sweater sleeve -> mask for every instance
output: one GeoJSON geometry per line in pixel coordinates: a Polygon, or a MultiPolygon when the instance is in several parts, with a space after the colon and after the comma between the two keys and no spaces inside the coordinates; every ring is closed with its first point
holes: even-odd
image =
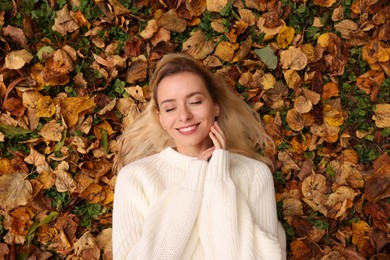
{"type": "MultiPolygon", "coordinates": [[[[199,229],[200,237],[207,259],[281,259],[281,250],[280,245],[277,239],[277,222],[275,198],[273,187],[272,175],[266,166],[261,167],[254,165],[253,170],[261,172],[250,174],[254,177],[246,183],[249,192],[245,196],[235,185],[231,177],[230,154],[228,151],[220,149],[214,152],[208,166],[205,180],[203,200],[199,218],[199,229]]],[[[240,174],[241,168],[237,168],[233,174],[240,174]]]]}
{"type": "Polygon", "coordinates": [[[188,243],[199,211],[202,195],[204,178],[207,162],[199,161],[194,161],[180,186],[163,192],[156,202],[151,205],[148,196],[145,191],[154,189],[150,186],[156,185],[151,180],[145,181],[145,178],[139,177],[143,175],[142,169],[136,168],[128,168],[120,172],[116,181],[113,217],[113,251],[115,260],[122,259],[140,259],[144,260],[151,259],[180,259],[188,243]]]}

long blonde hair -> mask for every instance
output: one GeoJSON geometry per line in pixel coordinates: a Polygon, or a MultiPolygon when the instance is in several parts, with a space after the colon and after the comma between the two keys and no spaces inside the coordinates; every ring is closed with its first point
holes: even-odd
{"type": "Polygon", "coordinates": [[[260,121],[258,114],[251,108],[238,96],[229,88],[223,79],[204,68],[201,63],[184,53],[174,53],[170,54],[166,54],[158,63],[150,81],[150,86],[152,93],[152,97],[146,108],[135,122],[124,130],[121,136],[117,139],[116,148],[117,153],[115,158],[114,167],[115,172],[119,171],[122,167],[129,163],[147,156],[160,152],[166,147],[175,145],[172,139],[161,126],[155,113],[159,110],[157,98],[157,88],[162,79],[171,75],[183,72],[192,72],[202,78],[213,100],[220,108],[220,115],[217,120],[226,137],[226,142],[227,150],[265,162],[272,168],[272,161],[264,155],[264,151],[271,145],[273,149],[272,139],[268,135],[260,121]]]}

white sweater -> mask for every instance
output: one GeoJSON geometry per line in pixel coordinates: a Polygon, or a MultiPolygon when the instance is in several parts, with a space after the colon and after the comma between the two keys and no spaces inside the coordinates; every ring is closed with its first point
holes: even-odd
{"type": "Polygon", "coordinates": [[[120,171],[116,181],[113,217],[113,251],[114,259],[171,260],[182,260],[191,259],[230,260],[263,259],[270,260],[282,258],[282,250],[278,238],[278,224],[274,188],[272,174],[266,165],[258,161],[220,149],[214,151],[209,162],[183,155],[171,148],[167,148],[161,152],[129,164],[120,171]]]}

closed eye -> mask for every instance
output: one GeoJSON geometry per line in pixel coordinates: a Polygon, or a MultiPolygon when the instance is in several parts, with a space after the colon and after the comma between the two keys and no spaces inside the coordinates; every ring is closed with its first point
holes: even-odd
{"type": "Polygon", "coordinates": [[[190,104],[201,104],[203,102],[201,101],[197,101],[193,102],[190,102],[190,104]]]}
{"type": "Polygon", "coordinates": [[[165,109],[165,112],[170,112],[174,110],[176,108],[168,108],[170,109],[165,109]]]}

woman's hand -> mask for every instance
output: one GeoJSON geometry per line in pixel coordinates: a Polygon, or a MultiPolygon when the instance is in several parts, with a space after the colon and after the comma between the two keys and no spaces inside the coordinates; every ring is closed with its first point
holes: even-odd
{"type": "Polygon", "coordinates": [[[225,149],[226,147],[226,140],[224,135],[220,127],[217,122],[216,120],[213,125],[211,127],[209,135],[213,143],[213,146],[202,152],[202,153],[199,157],[200,160],[209,160],[212,155],[213,151],[217,149],[225,149]]]}

